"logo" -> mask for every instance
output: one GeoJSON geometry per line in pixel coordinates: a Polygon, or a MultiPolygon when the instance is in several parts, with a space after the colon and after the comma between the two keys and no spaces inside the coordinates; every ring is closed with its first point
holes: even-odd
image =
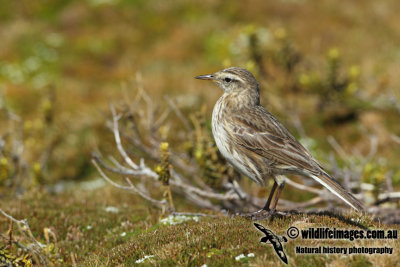
{"type": "Polygon", "coordinates": [[[272,244],[276,253],[281,260],[286,264],[288,264],[288,260],[283,247],[282,242],[287,242],[288,240],[285,236],[281,236],[275,235],[272,231],[257,223],[254,223],[255,227],[259,230],[265,234],[265,236],[261,238],[260,242],[268,244],[272,244]]]}

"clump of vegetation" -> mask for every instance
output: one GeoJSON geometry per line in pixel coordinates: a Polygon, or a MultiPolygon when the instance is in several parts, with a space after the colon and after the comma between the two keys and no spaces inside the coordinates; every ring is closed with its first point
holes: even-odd
{"type": "Polygon", "coordinates": [[[9,220],[9,228],[7,234],[0,236],[4,239],[6,239],[6,246],[0,250],[0,263],[13,266],[33,266],[33,263],[51,266],[56,266],[64,262],[60,257],[60,252],[57,243],[57,239],[55,233],[49,228],[44,228],[43,230],[45,241],[47,243],[42,243],[37,240],[32,232],[27,220],[18,220],[6,213],[0,208],[0,213],[9,220]],[[14,230],[14,223],[18,228],[14,230]]]}
{"type": "Polygon", "coordinates": [[[360,78],[360,70],[358,66],[354,65],[347,67],[342,64],[339,50],[336,48],[332,48],[327,52],[326,59],[326,70],[324,74],[318,71],[312,71],[301,73],[298,79],[299,85],[305,88],[306,90],[319,96],[319,101],[316,109],[320,112],[334,108],[335,108],[333,116],[327,119],[337,123],[345,122],[349,120],[354,120],[362,110],[368,107],[368,103],[364,103],[361,99],[357,97],[357,92],[361,86],[359,76],[360,78]]]}
{"type": "Polygon", "coordinates": [[[169,181],[171,177],[171,173],[170,170],[171,166],[169,158],[169,153],[168,151],[169,145],[167,142],[163,142],[161,143],[160,144],[160,151],[161,157],[160,155],[161,160],[160,164],[156,166],[155,171],[158,175],[158,179],[166,188],[166,190],[164,194],[168,197],[169,203],[172,210],[175,210],[172,197],[171,191],[169,185],[169,181]]]}
{"type": "Polygon", "coordinates": [[[15,113],[2,101],[1,111],[5,124],[0,129],[1,133],[0,138],[0,188],[7,189],[7,194],[12,194],[17,191],[21,193],[30,189],[35,189],[37,185],[41,185],[45,184],[45,178],[49,163],[54,150],[60,142],[60,136],[53,124],[54,116],[53,105],[54,107],[54,96],[51,92],[48,98],[45,98],[41,106],[41,116],[33,119],[24,119],[15,113]]]}
{"type": "Polygon", "coordinates": [[[223,189],[223,184],[227,182],[227,180],[231,180],[235,177],[238,177],[237,173],[234,173],[234,169],[229,165],[219,152],[211,135],[211,131],[206,123],[206,106],[203,105],[200,111],[190,116],[194,129],[192,135],[194,138],[185,142],[187,144],[186,149],[189,149],[189,156],[195,158],[196,162],[199,166],[199,174],[206,184],[212,188],[219,190],[223,189]]]}
{"type": "Polygon", "coordinates": [[[32,262],[29,254],[27,254],[20,256],[19,257],[11,253],[7,250],[3,249],[0,249],[0,263],[5,265],[6,266],[14,266],[19,267],[21,266],[28,267],[32,266],[32,262]]]}

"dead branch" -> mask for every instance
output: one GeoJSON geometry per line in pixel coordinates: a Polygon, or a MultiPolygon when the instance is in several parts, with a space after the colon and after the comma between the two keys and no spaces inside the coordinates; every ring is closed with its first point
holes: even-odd
{"type": "Polygon", "coordinates": [[[165,98],[167,102],[170,107],[175,113],[177,116],[181,121],[185,127],[187,131],[191,131],[192,129],[189,122],[179,109],[171,99],[167,96],[163,97],[165,98]]]}
{"type": "MultiPolygon", "coordinates": [[[[103,178],[112,185],[123,190],[128,190],[160,208],[166,208],[172,211],[171,207],[167,205],[166,201],[153,198],[148,193],[152,189],[145,188],[143,182],[135,186],[136,181],[152,181],[148,184],[157,184],[157,188],[161,186],[157,172],[147,165],[143,158],[139,158],[131,151],[140,151],[148,161],[155,163],[160,162],[159,146],[163,139],[156,130],[164,123],[170,110],[176,114],[187,132],[187,136],[201,135],[202,127],[197,121],[193,122],[197,127],[193,127],[171,99],[167,95],[165,99],[170,108],[163,114],[159,115],[154,110],[154,105],[151,99],[144,91],[139,74],[137,78],[138,86],[140,90],[134,101],[135,107],[128,107],[128,112],[118,112],[113,105],[110,106],[112,119],[108,125],[113,134],[118,153],[122,158],[121,162],[110,155],[107,162],[99,155],[93,155],[93,163],[103,178]],[[107,176],[104,171],[120,176],[125,176],[128,185],[122,185],[115,182],[111,176],[107,176]],[[135,149],[125,148],[122,140],[126,141],[126,145],[135,149]],[[142,103],[145,107],[141,108],[142,103]]],[[[188,201],[199,207],[221,212],[225,210],[235,211],[251,208],[261,208],[266,200],[262,198],[253,197],[245,192],[237,182],[231,176],[222,186],[223,191],[217,191],[205,183],[200,176],[201,167],[192,154],[181,152],[172,151],[168,152],[171,165],[169,184],[173,193],[181,195],[188,201]]],[[[343,178],[345,188],[350,191],[360,191],[368,190],[365,183],[361,185],[360,178],[364,165],[376,154],[378,141],[375,136],[370,136],[370,149],[368,155],[362,157],[362,161],[351,161],[344,167],[340,167],[334,156],[330,157],[333,177],[343,178]]],[[[305,209],[319,204],[323,204],[342,203],[330,194],[326,194],[326,190],[312,187],[315,183],[311,180],[305,178],[303,183],[295,182],[287,178],[287,183],[292,187],[317,195],[311,199],[300,203],[295,203],[281,199],[278,205],[284,209],[305,209]]],[[[344,158],[357,158],[356,151],[346,152],[340,144],[330,135],[328,141],[337,153],[344,158]]],[[[297,117],[293,123],[304,138],[306,137],[304,130],[299,119],[297,117]]],[[[396,194],[378,197],[383,201],[388,201],[398,198],[396,194]]],[[[389,176],[387,183],[389,189],[391,182],[389,176]]]]}
{"type": "Polygon", "coordinates": [[[25,250],[32,253],[39,258],[40,262],[45,265],[46,265],[50,262],[47,256],[45,256],[42,249],[44,245],[42,244],[38,241],[36,239],[33,235],[29,225],[26,219],[18,220],[13,217],[5,212],[0,208],[0,213],[5,217],[16,224],[19,228],[20,232],[24,234],[25,238],[31,241],[31,246],[25,246],[20,243],[17,244],[22,247],[25,250]]]}
{"type": "Polygon", "coordinates": [[[297,183],[286,177],[285,183],[286,183],[298,189],[310,192],[319,195],[323,195],[321,194],[325,192],[325,190],[322,190],[314,188],[304,185],[297,183]]]}
{"type": "Polygon", "coordinates": [[[121,115],[117,115],[115,109],[113,105],[112,106],[111,104],[110,109],[112,113],[113,123],[113,130],[116,144],[119,152],[123,158],[124,160],[131,168],[135,169],[139,168],[138,167],[129,157],[125,151],[121,143],[121,140],[118,127],[118,121],[121,117],[121,115]]]}
{"type": "MultiPolygon", "coordinates": [[[[265,200],[248,196],[236,181],[224,185],[227,190],[225,193],[215,192],[212,188],[206,187],[201,188],[192,184],[191,179],[186,178],[186,175],[173,168],[171,172],[172,177],[170,181],[170,186],[174,192],[182,195],[189,201],[200,207],[220,211],[228,207],[234,207],[235,205],[239,207],[260,207],[264,204],[265,200]],[[213,203],[209,200],[217,200],[229,205],[225,207],[213,203]],[[234,205],[227,203],[237,203],[234,205]]],[[[148,201],[160,208],[165,208],[172,209],[167,204],[165,200],[161,201],[153,198],[141,190],[134,186],[132,182],[127,178],[128,187],[121,185],[115,182],[102,171],[103,168],[113,173],[134,178],[143,177],[149,178],[158,183],[158,174],[146,165],[143,159],[140,159],[139,163],[135,163],[129,156],[122,143],[121,136],[128,137],[126,133],[121,134],[119,124],[122,115],[118,114],[113,105],[110,106],[112,117],[112,130],[118,151],[123,160],[124,164],[122,164],[112,157],[110,157],[111,165],[107,164],[100,155],[93,155],[93,163],[103,178],[112,185],[123,190],[128,190],[148,201]]],[[[325,194],[325,191],[297,183],[291,180],[287,179],[287,183],[296,188],[310,192],[319,196],[305,202],[293,204],[289,202],[281,201],[285,208],[292,208],[307,207],[325,201],[331,201],[329,194],[325,194]]],[[[155,160],[159,159],[157,144],[155,141],[151,146],[145,146],[142,140],[131,138],[131,144],[134,144],[149,155],[155,160]]],[[[180,162],[180,167],[187,167],[180,162]]]]}
{"type": "Polygon", "coordinates": [[[129,178],[125,178],[128,184],[128,186],[124,186],[119,184],[115,182],[106,175],[99,166],[96,161],[97,160],[92,160],[92,162],[102,177],[103,178],[109,183],[115,187],[124,190],[132,191],[133,193],[137,194],[143,198],[150,202],[154,205],[162,209],[169,205],[168,204],[165,200],[161,201],[159,201],[151,197],[135,187],[132,183],[129,178]]]}

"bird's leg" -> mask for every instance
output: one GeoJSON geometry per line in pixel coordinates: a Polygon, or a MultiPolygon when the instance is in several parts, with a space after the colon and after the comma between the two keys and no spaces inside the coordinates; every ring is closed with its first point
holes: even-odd
{"type": "Polygon", "coordinates": [[[284,184],[284,182],[280,184],[277,192],[275,196],[275,197],[272,207],[271,211],[274,212],[275,212],[278,201],[281,193],[284,187],[285,182],[284,184]]]}
{"type": "Polygon", "coordinates": [[[280,194],[284,186],[284,182],[278,185],[278,184],[275,180],[275,182],[272,188],[267,201],[263,209],[259,210],[259,211],[247,214],[243,214],[242,216],[244,216],[253,220],[264,220],[269,218],[274,215],[278,200],[280,196],[280,194]],[[277,188],[278,188],[278,190],[275,196],[274,200],[272,204],[272,208],[270,209],[269,207],[273,196],[277,188]]]}
{"type": "Polygon", "coordinates": [[[275,180],[274,183],[269,195],[268,199],[265,205],[262,210],[267,211],[271,210],[269,208],[272,198],[277,187],[277,184],[275,180]]]}

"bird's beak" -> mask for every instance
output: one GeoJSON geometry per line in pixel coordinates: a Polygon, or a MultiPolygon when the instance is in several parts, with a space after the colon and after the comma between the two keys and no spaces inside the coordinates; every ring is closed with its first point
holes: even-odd
{"type": "Polygon", "coordinates": [[[210,74],[208,75],[202,75],[194,77],[197,79],[206,80],[215,80],[215,78],[214,74],[210,74]]]}

